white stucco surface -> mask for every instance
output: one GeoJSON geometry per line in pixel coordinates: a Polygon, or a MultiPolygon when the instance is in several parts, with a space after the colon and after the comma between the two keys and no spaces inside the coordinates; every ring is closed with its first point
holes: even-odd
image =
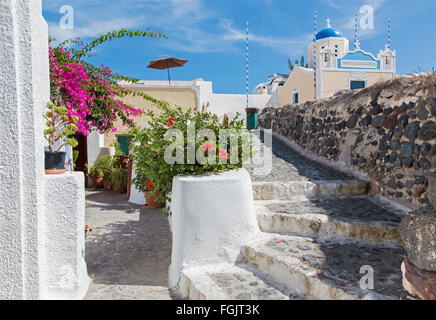
{"type": "Polygon", "coordinates": [[[173,288],[177,288],[181,270],[195,265],[222,262],[235,262],[243,245],[255,237],[259,232],[254,206],[251,180],[248,173],[244,168],[237,171],[230,171],[219,174],[214,174],[199,176],[178,176],[173,179],[172,199],[171,206],[172,210],[171,225],[173,238],[171,264],[169,274],[169,285],[173,288]]]}
{"type": "Polygon", "coordinates": [[[41,299],[82,299],[87,292],[90,282],[85,261],[85,202],[84,175],[81,171],[59,175],[47,175],[45,183],[45,213],[43,222],[44,226],[44,232],[42,237],[44,261],[41,266],[42,273],[46,275],[42,285],[41,299]]]}
{"type": "Polygon", "coordinates": [[[44,150],[46,142],[43,136],[45,107],[50,98],[49,93],[48,28],[42,16],[41,0],[1,0],[0,6],[0,183],[0,299],[44,299],[79,298],[83,296],[87,281],[86,268],[82,257],[84,224],[84,191],[83,176],[72,175],[68,174],[48,177],[44,175],[44,150]],[[59,289],[61,283],[74,283],[73,290],[68,293],[59,289]]]}
{"type": "Polygon", "coordinates": [[[87,147],[88,161],[88,165],[89,167],[93,166],[95,162],[102,154],[101,155],[101,150],[104,146],[104,135],[99,134],[99,132],[94,130],[88,135],[87,140],[87,147]]]}
{"type": "MultiPolygon", "coordinates": [[[[246,96],[241,94],[214,94],[210,96],[210,106],[208,110],[209,111],[218,115],[218,116],[222,116],[226,114],[230,117],[236,116],[236,112],[240,112],[240,119],[246,119],[246,114],[245,110],[246,106],[246,96]]],[[[249,97],[249,106],[258,108],[261,110],[265,108],[271,99],[271,95],[263,94],[250,94],[249,97]]]]}
{"type": "MultiPolygon", "coordinates": [[[[201,110],[202,106],[209,104],[207,111],[214,113],[221,117],[225,114],[230,117],[234,117],[238,111],[241,115],[240,119],[246,119],[245,109],[247,103],[246,100],[246,95],[242,94],[222,94],[214,93],[212,82],[208,81],[194,81],[194,86],[196,89],[199,103],[198,110],[201,110]]],[[[272,95],[268,94],[249,94],[249,106],[258,108],[262,110],[271,103],[272,95]]]]}
{"type": "MultiPolygon", "coordinates": [[[[104,135],[99,133],[96,129],[90,132],[87,138],[87,158],[88,168],[92,167],[98,159],[102,156],[109,155],[113,157],[115,154],[115,147],[104,147],[104,135]]],[[[88,183],[92,185],[92,181],[91,177],[88,177],[88,183]]]]}
{"type": "Polygon", "coordinates": [[[39,268],[42,258],[40,254],[41,221],[43,216],[44,164],[44,154],[43,121],[42,114],[49,99],[48,36],[47,24],[42,17],[41,0],[1,0],[0,6],[0,156],[0,299],[34,299],[40,297],[40,279],[44,277],[39,268]]]}
{"type": "MultiPolygon", "coordinates": [[[[131,203],[141,205],[145,205],[146,203],[145,196],[144,198],[144,193],[137,190],[136,186],[135,186],[132,181],[131,186],[129,201],[131,203]]],[[[135,169],[133,167],[132,170],[132,180],[136,177],[135,169]]]]}

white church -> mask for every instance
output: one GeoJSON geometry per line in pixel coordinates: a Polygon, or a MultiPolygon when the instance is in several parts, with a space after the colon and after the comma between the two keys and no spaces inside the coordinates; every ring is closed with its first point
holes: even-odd
{"type": "MultiPolygon", "coordinates": [[[[384,49],[380,50],[377,56],[360,48],[360,44],[356,34],[353,47],[351,51],[349,40],[331,26],[330,19],[327,19],[326,27],[314,35],[314,42],[308,46],[308,68],[296,65],[285,82],[275,89],[279,106],[296,103],[301,103],[311,100],[330,97],[340,90],[351,90],[365,88],[381,81],[385,81],[396,77],[396,51],[390,49],[390,23],[389,27],[389,39],[384,49]]],[[[256,93],[261,93],[258,87],[256,93]]]]}

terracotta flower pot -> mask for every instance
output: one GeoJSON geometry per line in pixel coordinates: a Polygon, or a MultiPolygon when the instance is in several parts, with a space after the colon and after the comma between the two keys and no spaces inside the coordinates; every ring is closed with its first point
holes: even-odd
{"type": "Polygon", "coordinates": [[[103,181],[103,186],[105,190],[111,190],[112,188],[112,183],[109,181],[103,181]]]}
{"type": "Polygon", "coordinates": [[[91,176],[92,180],[92,182],[93,188],[97,188],[102,186],[103,180],[103,176],[91,176]]]}
{"type": "MultiPolygon", "coordinates": [[[[165,206],[165,204],[157,201],[155,201],[155,197],[153,196],[151,191],[144,192],[146,203],[145,207],[150,209],[161,208],[165,206]]],[[[163,193],[159,192],[158,191],[158,195],[160,195],[163,193]]]]}

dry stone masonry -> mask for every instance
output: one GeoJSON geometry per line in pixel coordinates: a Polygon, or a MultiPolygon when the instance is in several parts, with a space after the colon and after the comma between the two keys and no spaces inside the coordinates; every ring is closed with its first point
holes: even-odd
{"type": "MultiPolygon", "coordinates": [[[[334,228],[342,230],[333,234],[368,241],[374,240],[401,244],[407,254],[401,265],[403,287],[412,295],[424,299],[436,299],[436,74],[405,77],[383,83],[358,91],[342,93],[328,99],[309,102],[301,105],[290,105],[279,108],[268,108],[259,118],[260,126],[270,128],[283,139],[288,139],[309,154],[321,161],[330,160],[332,164],[344,164],[348,169],[355,170],[359,176],[366,176],[372,186],[367,190],[374,194],[379,193],[416,210],[404,216],[398,229],[399,218],[388,213],[398,211],[371,199],[372,204],[358,199],[340,199],[336,204],[334,200],[312,200],[310,204],[294,202],[286,207],[281,203],[268,203],[257,209],[261,212],[258,218],[266,232],[274,229],[313,237],[316,233],[334,228]],[[354,219],[357,213],[360,219],[379,221],[380,230],[373,226],[369,229],[350,225],[349,221],[354,219]],[[314,215],[327,214],[330,219],[320,220],[314,225],[314,215]],[[303,215],[290,217],[289,213],[309,212],[303,215]],[[283,213],[289,214],[285,219],[283,213]]],[[[387,255],[399,256],[389,249],[387,255]]]]}
{"type": "Polygon", "coordinates": [[[436,74],[412,77],[404,77],[378,84],[362,90],[343,93],[330,98],[277,108],[267,108],[259,118],[259,125],[264,128],[272,128],[274,132],[294,142],[304,149],[318,156],[334,161],[343,161],[347,165],[367,175],[370,180],[380,187],[380,191],[386,196],[413,207],[421,207],[428,203],[428,174],[436,168],[436,74]]]}

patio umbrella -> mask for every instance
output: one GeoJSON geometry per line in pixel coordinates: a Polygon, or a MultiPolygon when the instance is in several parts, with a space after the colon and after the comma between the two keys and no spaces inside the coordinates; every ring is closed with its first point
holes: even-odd
{"type": "Polygon", "coordinates": [[[185,66],[183,65],[189,61],[187,60],[179,59],[172,57],[165,57],[155,60],[151,61],[147,67],[148,68],[150,68],[162,70],[167,69],[168,71],[168,76],[169,84],[171,84],[170,76],[170,72],[169,69],[172,68],[185,66]]]}

